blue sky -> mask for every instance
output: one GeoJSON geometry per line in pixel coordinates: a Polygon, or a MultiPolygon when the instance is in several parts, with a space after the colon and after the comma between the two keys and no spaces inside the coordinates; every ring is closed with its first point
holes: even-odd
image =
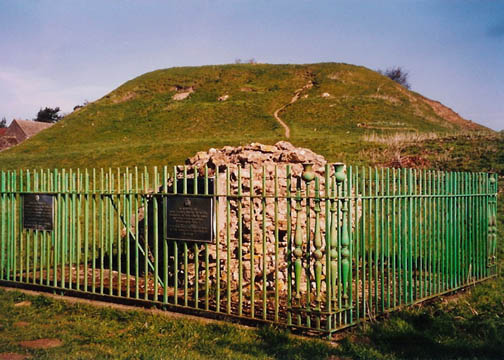
{"type": "Polygon", "coordinates": [[[361,65],[374,69],[398,65],[408,70],[413,90],[448,105],[465,117],[497,130],[504,129],[504,0],[476,0],[310,1],[240,0],[230,1],[78,0],[71,1],[41,0],[0,0],[0,118],[33,118],[42,106],[60,106],[66,113],[85,100],[93,101],[130,79],[148,71],[175,66],[232,63],[237,58],[245,59],[252,58],[264,63],[308,63],[334,61],[361,65]]]}

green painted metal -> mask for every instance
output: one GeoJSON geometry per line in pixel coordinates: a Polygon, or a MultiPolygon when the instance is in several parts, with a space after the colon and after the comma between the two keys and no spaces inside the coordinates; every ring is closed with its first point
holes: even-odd
{"type": "Polygon", "coordinates": [[[270,322],[328,334],[395,309],[473,284],[497,274],[497,174],[449,172],[426,170],[346,167],[342,162],[316,169],[313,164],[261,167],[228,165],[223,169],[176,167],[170,172],[167,167],[140,170],[134,169],[21,170],[0,172],[0,281],[7,284],[22,283],[57,290],[71,289],[78,292],[148,301],[155,304],[270,322]],[[191,196],[213,197],[215,208],[215,243],[203,243],[167,240],[167,205],[172,196],[191,196]],[[54,195],[54,231],[23,229],[23,195],[45,193],[54,195]]]}

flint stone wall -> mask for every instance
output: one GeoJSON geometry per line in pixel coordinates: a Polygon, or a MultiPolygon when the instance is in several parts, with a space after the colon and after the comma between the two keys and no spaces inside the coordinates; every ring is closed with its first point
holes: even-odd
{"type": "MultiPolygon", "coordinates": [[[[287,208],[291,205],[291,237],[294,237],[297,219],[294,208],[295,202],[284,198],[287,194],[287,165],[291,166],[291,195],[295,194],[298,180],[303,171],[302,163],[311,163],[320,183],[320,196],[325,196],[325,166],[327,162],[324,157],[306,148],[298,148],[287,142],[281,141],[272,146],[258,143],[236,147],[226,146],[220,149],[211,149],[206,152],[200,152],[186,161],[189,176],[193,175],[196,168],[200,176],[204,176],[204,166],[208,167],[209,175],[217,179],[217,195],[237,195],[239,191],[239,172],[241,176],[241,193],[245,196],[240,202],[237,198],[229,200],[230,214],[229,230],[231,258],[230,271],[233,282],[237,282],[239,275],[239,263],[238,248],[240,232],[239,223],[239,209],[241,201],[242,234],[243,277],[245,284],[250,283],[252,274],[250,261],[253,242],[255,282],[258,288],[262,287],[264,260],[266,264],[267,289],[273,289],[275,282],[275,266],[278,262],[278,278],[279,290],[286,290],[287,244],[288,224],[287,208]],[[255,198],[251,200],[249,196],[260,196],[265,194],[267,199],[255,198]],[[266,249],[265,256],[263,250],[263,224],[266,249]],[[275,258],[276,242],[278,235],[278,254],[275,258]],[[229,189],[227,189],[227,171],[229,171],[229,189]],[[263,176],[266,182],[263,190],[263,176]],[[275,200],[275,192],[279,200],[275,200]]],[[[226,197],[219,197],[217,240],[221,260],[226,258],[227,250],[228,225],[226,221],[227,209],[226,197]]],[[[299,213],[303,234],[306,239],[306,204],[303,200],[303,210],[299,213]]],[[[319,216],[322,236],[325,232],[325,204],[321,202],[322,211],[319,216]]],[[[312,243],[315,224],[314,201],[311,201],[311,231],[312,243]]],[[[216,246],[209,246],[210,260],[214,265],[216,261],[216,246]]],[[[222,281],[225,281],[227,264],[221,262],[222,281]]],[[[314,180],[310,184],[310,194],[314,195],[314,180]]],[[[215,278],[215,266],[212,266],[211,278],[215,278]]],[[[310,267],[315,260],[310,259],[310,267]]],[[[305,187],[304,182],[302,186],[304,195],[305,187]]],[[[183,166],[178,169],[183,172],[183,166]]],[[[313,252],[313,242],[311,246],[313,252]]]]}
{"type": "MultiPolygon", "coordinates": [[[[242,263],[244,286],[248,286],[254,276],[257,289],[261,291],[263,284],[263,275],[266,270],[267,290],[273,290],[277,280],[280,291],[286,290],[287,264],[288,207],[291,212],[291,240],[295,235],[296,222],[300,221],[303,234],[303,284],[306,284],[308,269],[310,281],[314,281],[312,269],[315,261],[312,254],[315,249],[313,242],[315,227],[315,200],[310,200],[310,229],[311,247],[308,262],[306,221],[307,216],[306,199],[301,202],[302,210],[297,218],[295,210],[296,201],[284,198],[288,195],[287,182],[287,165],[290,165],[291,182],[290,195],[295,196],[297,186],[301,186],[301,196],[306,197],[306,184],[300,180],[303,169],[303,163],[312,163],[314,171],[319,180],[321,198],[325,195],[325,167],[327,162],[324,157],[306,148],[298,148],[285,141],[281,141],[272,146],[257,143],[236,147],[226,146],[220,149],[210,149],[206,152],[199,152],[194,156],[186,160],[186,165],[178,167],[177,178],[181,179],[185,168],[188,178],[194,178],[196,172],[201,183],[207,165],[208,176],[214,178],[217,186],[217,216],[218,220],[215,244],[208,245],[210,268],[209,278],[212,283],[216,282],[217,262],[217,248],[219,249],[221,281],[225,284],[230,273],[233,288],[237,288],[239,276],[239,246],[240,232],[239,219],[241,215],[242,263]],[[227,262],[228,238],[230,255],[229,270],[227,262]],[[239,178],[241,178],[241,201],[237,196],[239,192],[239,178]],[[228,225],[227,219],[228,206],[230,220],[228,225]],[[278,279],[274,277],[278,265],[278,279]],[[253,268],[251,259],[252,251],[254,255],[253,268]]],[[[322,238],[322,252],[325,253],[325,201],[320,201],[319,221],[322,238]]],[[[197,280],[194,271],[194,244],[189,243],[189,261],[188,270],[190,286],[197,280]]],[[[200,258],[200,264],[204,263],[205,256],[204,245],[198,243],[200,258]]],[[[199,265],[198,282],[203,283],[205,266],[199,265]]],[[[140,227],[143,227],[143,208],[138,210],[140,227]]],[[[310,195],[315,196],[315,180],[310,185],[310,195]]],[[[149,239],[151,249],[154,240],[149,239]]],[[[168,185],[173,186],[173,178],[168,185]]],[[[321,262],[325,264],[325,255],[321,262]]],[[[179,269],[183,270],[183,266],[179,265],[179,269]]]]}

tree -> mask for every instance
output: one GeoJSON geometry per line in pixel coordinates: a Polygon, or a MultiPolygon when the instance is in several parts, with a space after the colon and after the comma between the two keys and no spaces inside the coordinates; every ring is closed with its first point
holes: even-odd
{"type": "Polygon", "coordinates": [[[46,107],[44,109],[40,109],[35,120],[35,121],[49,123],[55,123],[59,121],[62,117],[62,116],[57,114],[61,111],[59,107],[52,108],[46,107]]]}
{"type": "Polygon", "coordinates": [[[407,89],[411,89],[411,86],[408,81],[409,73],[402,68],[398,66],[396,66],[387,69],[383,71],[384,70],[378,70],[379,73],[390,78],[392,80],[398,83],[407,89]]]}
{"type": "Polygon", "coordinates": [[[0,119],[0,128],[6,128],[7,126],[6,118],[4,116],[1,121],[0,119]]]}

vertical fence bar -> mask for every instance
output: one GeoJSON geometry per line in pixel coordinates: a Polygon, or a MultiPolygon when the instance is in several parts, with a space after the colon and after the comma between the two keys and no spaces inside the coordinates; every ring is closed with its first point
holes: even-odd
{"type": "Polygon", "coordinates": [[[278,214],[279,208],[279,200],[278,177],[278,167],[279,166],[275,165],[274,182],[274,194],[275,198],[274,209],[274,223],[275,221],[274,230],[275,252],[274,256],[275,278],[275,297],[274,320],[278,323],[279,317],[279,261],[279,228],[278,224],[279,218],[278,214]]]}
{"type": "MultiPolygon", "coordinates": [[[[18,243],[20,243],[22,232],[21,222],[19,221],[20,213],[20,198],[19,194],[17,190],[18,186],[18,172],[14,170],[13,187],[13,204],[14,202],[13,211],[13,245],[12,249],[13,267],[13,280],[16,280],[18,277],[18,261],[17,257],[18,247],[18,243]]],[[[22,179],[22,172],[20,171],[19,179],[22,179]]]]}
{"type": "Polygon", "coordinates": [[[6,279],[9,280],[11,279],[12,259],[12,226],[14,221],[12,217],[12,175],[9,170],[7,173],[7,222],[7,256],[6,275],[6,279]]]}
{"type": "Polygon", "coordinates": [[[376,314],[376,308],[375,301],[376,303],[375,286],[376,279],[375,272],[376,263],[375,256],[375,244],[374,240],[375,224],[373,218],[374,211],[377,211],[374,202],[376,187],[373,180],[373,175],[374,173],[371,167],[368,167],[368,194],[369,198],[368,203],[368,255],[369,272],[368,291],[369,312],[373,318],[376,314]]]}
{"type": "Polygon", "coordinates": [[[398,278],[401,278],[398,274],[398,265],[399,243],[397,234],[397,230],[399,217],[399,212],[397,204],[398,196],[397,197],[398,185],[397,172],[395,168],[390,169],[392,173],[391,192],[391,212],[392,216],[391,221],[391,235],[392,265],[391,263],[392,271],[392,307],[395,308],[398,304],[398,278]]]}
{"type": "Polygon", "coordinates": [[[392,288],[393,284],[392,275],[393,277],[391,260],[392,248],[394,245],[392,238],[392,230],[391,223],[393,218],[395,218],[395,214],[391,212],[391,197],[390,182],[391,178],[390,173],[391,173],[390,168],[387,168],[386,173],[386,194],[387,198],[386,203],[386,229],[387,257],[387,309],[390,309],[392,306],[392,288]]]}
{"type": "Polygon", "coordinates": [[[125,210],[124,197],[121,193],[121,173],[120,168],[117,168],[116,178],[117,177],[115,196],[115,203],[114,210],[117,227],[116,225],[116,229],[117,233],[115,237],[117,242],[117,282],[117,296],[122,296],[122,254],[123,256],[122,243],[121,233],[122,221],[124,218],[125,210]]]}
{"type": "MultiPolygon", "coordinates": [[[[168,303],[168,295],[169,269],[168,258],[169,254],[168,247],[168,241],[167,239],[168,235],[167,220],[168,208],[167,210],[168,203],[168,199],[167,195],[168,191],[168,170],[167,166],[163,166],[162,185],[162,224],[163,264],[163,303],[166,304],[168,303]]],[[[129,253],[129,246],[128,248],[128,255],[129,253]]],[[[129,254],[128,257],[129,260],[129,254]]],[[[128,271],[129,274],[129,268],[128,271]]]]}
{"type": "Polygon", "coordinates": [[[216,197],[215,196],[216,205],[216,215],[215,213],[216,221],[216,242],[215,240],[216,253],[216,311],[219,312],[221,311],[221,269],[220,248],[221,244],[220,221],[221,220],[219,215],[221,207],[221,200],[219,184],[220,176],[219,172],[219,168],[217,165],[215,168],[215,191],[216,197]]]}
{"type": "MultiPolygon", "coordinates": [[[[178,247],[178,243],[177,241],[173,241],[174,264],[174,304],[177,305],[178,303],[178,284],[179,280],[178,276],[179,270],[178,247]]],[[[178,181],[177,168],[178,167],[174,166],[173,171],[173,194],[177,194],[178,192],[178,181]]]]}
{"type": "MultiPolygon", "coordinates": [[[[88,272],[89,252],[89,201],[90,203],[89,194],[89,175],[87,167],[84,171],[84,184],[83,182],[84,192],[83,198],[84,200],[84,275],[84,291],[88,292],[88,281],[89,276],[88,272]]],[[[93,274],[94,277],[94,271],[93,274]]]]}
{"type": "Polygon", "coordinates": [[[346,190],[345,195],[347,198],[346,203],[345,201],[347,212],[347,219],[346,223],[348,240],[348,247],[347,245],[348,254],[347,258],[349,263],[348,265],[347,284],[347,299],[349,310],[349,315],[348,324],[352,324],[354,322],[353,297],[353,267],[354,261],[353,257],[354,251],[354,232],[352,231],[353,225],[353,215],[352,217],[353,201],[352,191],[353,183],[353,170],[352,166],[349,166],[348,169],[346,190]]]}
{"type": "MultiPolygon", "coordinates": [[[[294,242],[294,247],[293,253],[295,257],[294,263],[295,293],[296,305],[300,311],[301,305],[301,290],[302,264],[303,251],[302,250],[303,236],[302,231],[300,214],[302,210],[301,183],[301,177],[298,176],[296,186],[296,196],[295,200],[296,224],[294,242]]],[[[265,234],[265,229],[264,225],[265,221],[264,206],[263,204],[263,254],[265,253],[265,244],[264,240],[265,234]]],[[[300,312],[297,312],[297,325],[300,326],[302,321],[300,312]]],[[[265,267],[265,261],[263,264],[263,270],[265,267]]],[[[265,282],[265,276],[262,281],[265,282]]],[[[264,177],[263,179],[263,186],[264,184],[264,177]]],[[[263,198],[263,203],[264,205],[264,196],[263,198]]]]}
{"type": "Polygon", "coordinates": [[[378,170],[375,166],[374,171],[373,185],[374,189],[374,211],[373,215],[374,225],[373,229],[374,231],[373,241],[374,245],[374,249],[373,253],[374,257],[374,310],[377,314],[380,308],[379,299],[379,269],[380,271],[379,256],[380,251],[379,246],[379,213],[380,209],[379,206],[378,193],[379,189],[378,174],[378,170]]]}
{"type": "MultiPolygon", "coordinates": [[[[324,192],[325,202],[325,258],[325,276],[326,294],[325,311],[328,313],[326,321],[326,330],[330,333],[332,328],[331,325],[332,316],[331,311],[331,303],[332,291],[331,287],[332,281],[331,266],[332,252],[331,226],[332,218],[330,210],[330,168],[328,163],[325,166],[324,192]]],[[[288,292],[289,290],[288,297],[290,302],[290,285],[291,279],[289,274],[288,282],[289,284],[288,292]]],[[[289,211],[289,223],[288,230],[290,227],[290,198],[288,207],[289,211]]],[[[290,196],[290,183],[289,181],[288,192],[288,196],[290,196]]],[[[290,240],[287,248],[290,249],[290,240]]],[[[288,170],[290,174],[290,166],[288,170]]],[[[288,240],[290,234],[288,232],[288,240]]]]}
{"type": "MultiPolygon", "coordinates": [[[[249,190],[250,232],[250,307],[251,318],[255,318],[255,252],[254,229],[255,225],[254,198],[253,199],[254,191],[254,176],[252,163],[249,166],[249,190]]],[[[290,166],[287,166],[286,173],[287,197],[290,196],[290,166]]],[[[287,231],[290,232],[290,211],[289,200],[287,199],[286,209],[287,215],[287,231]]],[[[288,234],[287,239],[287,269],[290,261],[290,240],[288,234]]],[[[288,290],[287,301],[290,302],[290,287],[288,290]]],[[[290,326],[290,322],[288,319],[288,323],[290,326]]]]}
{"type": "MultiPolygon", "coordinates": [[[[30,260],[31,256],[30,252],[31,248],[31,243],[35,238],[34,234],[36,230],[29,230],[23,231],[22,223],[19,225],[19,235],[20,233],[19,242],[19,281],[22,282],[24,281],[29,282],[30,278],[30,260]],[[26,278],[24,278],[24,263],[26,260],[26,278]],[[24,242],[26,242],[26,247],[24,246],[24,242]]],[[[31,186],[31,179],[29,170],[26,171],[26,184],[24,184],[23,178],[25,174],[21,168],[20,173],[20,191],[24,191],[23,186],[26,185],[26,189],[27,193],[32,191],[31,186]]],[[[22,217],[22,210],[20,207],[19,216],[22,217]]],[[[18,256],[17,252],[13,255],[16,257],[18,256]]],[[[35,269],[33,269],[33,274],[35,274],[35,269]]],[[[20,219],[20,223],[24,220],[20,219]]]]}
{"type": "Polygon", "coordinates": [[[382,167],[379,176],[379,192],[380,196],[378,216],[379,218],[379,232],[380,241],[379,245],[380,247],[379,251],[380,257],[379,262],[380,260],[380,309],[382,313],[385,311],[385,246],[384,219],[385,215],[384,206],[385,189],[384,176],[384,172],[382,167]]]}
{"type": "MultiPolygon", "coordinates": [[[[159,212],[158,197],[157,195],[159,191],[158,176],[158,171],[157,166],[154,167],[153,184],[153,193],[154,195],[152,199],[153,205],[153,219],[151,220],[153,224],[153,235],[154,257],[154,289],[153,300],[158,302],[159,288],[159,280],[158,282],[159,274],[159,215],[158,217],[159,212]]],[[[148,226],[148,222],[144,225],[148,226]]],[[[187,267],[184,271],[187,272],[187,267]]],[[[196,178],[193,180],[196,181],[196,178]]]]}
{"type": "Polygon", "coordinates": [[[124,177],[125,203],[125,214],[126,222],[125,226],[124,237],[126,248],[126,297],[131,297],[131,245],[132,231],[131,227],[132,213],[132,202],[131,195],[132,181],[131,176],[129,172],[129,168],[126,166],[124,177]]]}
{"type": "Polygon", "coordinates": [[[322,240],[320,230],[320,214],[321,210],[320,203],[320,182],[318,176],[315,179],[315,190],[314,207],[315,219],[314,242],[314,247],[315,249],[313,253],[314,262],[314,266],[313,270],[315,281],[315,327],[320,330],[320,316],[321,288],[322,264],[321,260],[323,255],[322,252],[322,240]]]}
{"type": "Polygon", "coordinates": [[[149,225],[149,203],[148,199],[149,187],[149,175],[146,167],[144,167],[144,171],[142,175],[142,180],[143,196],[142,196],[144,212],[144,216],[143,223],[144,223],[143,230],[144,235],[143,242],[144,247],[143,251],[144,259],[144,270],[143,268],[144,276],[144,300],[149,300],[149,272],[150,252],[149,239],[150,233],[148,223],[149,225]]]}
{"type": "Polygon", "coordinates": [[[107,241],[108,263],[108,274],[109,278],[108,285],[109,295],[113,295],[114,287],[114,280],[113,265],[114,261],[113,257],[114,235],[114,211],[113,207],[114,179],[114,175],[110,167],[106,177],[108,190],[106,206],[107,204],[107,241]]]}
{"type": "MultiPolygon", "coordinates": [[[[261,200],[262,222],[262,313],[264,321],[267,317],[267,270],[267,266],[266,229],[266,174],[265,165],[262,168],[262,196],[261,200]]],[[[227,244],[229,250],[229,232],[227,235],[227,244]]],[[[228,265],[229,263],[229,251],[228,253],[228,265]]],[[[297,296],[299,296],[299,291],[297,291],[297,296]]],[[[299,218],[296,220],[299,221],[299,218]]],[[[229,224],[229,217],[228,222],[229,224]]],[[[228,270],[229,273],[229,267],[228,270]]]]}
{"type": "MultiPolygon", "coordinates": [[[[195,242],[193,245],[194,257],[194,291],[193,296],[195,307],[198,308],[199,306],[199,244],[195,242]]],[[[196,165],[193,168],[194,179],[193,180],[193,194],[197,195],[199,191],[198,188],[198,178],[199,174],[196,165]]]]}
{"type": "Polygon", "coordinates": [[[465,262],[464,275],[463,273],[464,278],[464,282],[467,286],[470,282],[470,234],[469,236],[470,228],[469,219],[470,213],[469,200],[470,202],[469,187],[469,173],[465,171],[464,176],[464,205],[465,209],[463,227],[464,225],[464,246],[465,262]]]}
{"type": "Polygon", "coordinates": [[[104,263],[106,240],[106,220],[105,213],[106,215],[105,201],[106,195],[104,170],[100,168],[100,185],[99,208],[99,214],[100,212],[99,221],[99,238],[100,242],[99,246],[100,250],[100,294],[104,295],[104,263]]]}
{"type": "Polygon", "coordinates": [[[237,202],[238,208],[237,212],[238,220],[238,270],[238,315],[242,317],[243,311],[243,232],[242,209],[242,186],[241,165],[238,165],[237,172],[238,170],[238,194],[237,202]]]}
{"type": "Polygon", "coordinates": [[[360,319],[361,313],[360,304],[361,300],[360,291],[360,286],[362,266],[361,259],[361,245],[360,222],[360,203],[359,172],[359,168],[360,167],[356,166],[354,175],[353,184],[350,195],[354,198],[354,222],[355,226],[354,237],[355,246],[354,250],[355,258],[355,267],[356,271],[355,282],[355,314],[357,321],[360,319]]]}
{"type": "MultiPolygon", "coordinates": [[[[210,271],[209,266],[209,246],[206,242],[204,245],[205,267],[205,310],[209,310],[209,295],[210,291],[209,274],[210,271]]],[[[208,168],[206,164],[204,170],[204,194],[208,196],[209,194],[209,185],[208,168]]],[[[165,283],[165,289],[167,286],[167,279],[165,283]]],[[[165,255],[168,256],[168,254],[165,255]]]]}
{"type": "Polygon", "coordinates": [[[7,222],[6,195],[6,174],[3,170],[0,173],[0,227],[0,279],[5,279],[6,247],[7,236],[6,233],[7,222]]]}
{"type": "Polygon", "coordinates": [[[366,293],[367,271],[367,263],[366,259],[367,251],[366,241],[367,237],[366,226],[366,200],[367,187],[366,180],[366,168],[362,166],[361,175],[361,189],[362,193],[361,224],[361,243],[362,271],[362,310],[362,315],[363,319],[367,319],[367,298],[366,293]]]}
{"type": "Polygon", "coordinates": [[[69,257],[68,258],[68,271],[69,277],[68,286],[71,290],[73,287],[73,269],[75,246],[75,185],[74,172],[70,168],[68,176],[69,195],[68,199],[69,203],[68,210],[68,229],[69,233],[68,242],[69,240],[68,253],[69,257]]]}
{"type": "MultiPolygon", "coordinates": [[[[229,167],[230,166],[226,165],[226,250],[227,254],[226,265],[226,278],[227,282],[226,287],[226,308],[227,314],[231,314],[231,266],[230,268],[231,260],[231,244],[230,225],[231,219],[230,198],[231,194],[230,179],[230,172],[229,167]]],[[[265,254],[262,255],[265,256],[265,254]]]]}
{"type": "Polygon", "coordinates": [[[306,191],[305,196],[306,208],[306,247],[305,260],[307,265],[305,269],[306,287],[306,292],[305,296],[306,302],[305,308],[306,312],[306,326],[311,328],[311,273],[310,269],[311,257],[311,211],[310,188],[310,182],[315,178],[315,174],[312,170],[312,164],[303,164],[303,172],[302,176],[305,183],[305,187],[306,191]]]}

